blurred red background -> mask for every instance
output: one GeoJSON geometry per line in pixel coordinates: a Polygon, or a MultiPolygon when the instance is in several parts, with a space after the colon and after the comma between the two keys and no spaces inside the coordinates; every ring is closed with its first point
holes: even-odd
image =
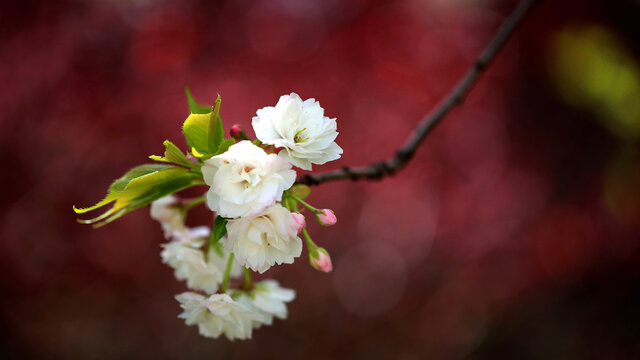
{"type": "MultiPolygon", "coordinates": [[[[370,163],[392,155],[422,116],[452,87],[492,36],[516,2],[497,0],[349,1],[327,0],[215,1],[123,0],[80,1],[7,1],[0,4],[0,127],[2,170],[0,359],[197,359],[258,357],[288,359],[465,359],[628,359],[640,357],[640,146],[640,4],[637,0],[539,2],[468,97],[431,135],[405,170],[380,182],[334,182],[315,188],[310,202],[334,209],[340,221],[332,228],[311,227],[315,241],[331,252],[335,269],[329,276],[312,270],[303,257],[293,265],[276,267],[265,274],[298,291],[288,319],[258,330],[251,341],[206,340],[176,317],[180,310],[173,296],[186,288],[160,260],[161,229],[142,209],[98,230],[77,223],[71,205],[86,206],[100,199],[111,181],[152,154],[161,154],[165,138],[184,146],[180,127],[188,112],[182,88],[188,84],[198,101],[208,103],[220,92],[224,124],[240,123],[248,129],[257,108],[275,104],[279,96],[293,91],[319,100],[329,116],[337,117],[344,157],[316,171],[370,163]]],[[[192,220],[194,224],[212,221],[203,208],[192,220]]]]}

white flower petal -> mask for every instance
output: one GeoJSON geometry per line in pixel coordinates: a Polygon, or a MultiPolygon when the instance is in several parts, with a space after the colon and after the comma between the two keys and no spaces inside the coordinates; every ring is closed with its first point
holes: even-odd
{"type": "Polygon", "coordinates": [[[302,240],[297,236],[296,223],[290,212],[279,204],[277,204],[254,216],[231,220],[227,223],[228,237],[222,241],[227,251],[233,251],[239,263],[261,273],[262,273],[275,264],[292,263],[296,257],[300,256],[302,249],[302,240]]]}
{"type": "Polygon", "coordinates": [[[224,154],[215,156],[205,161],[202,170],[205,181],[210,187],[207,196],[207,203],[210,209],[227,218],[234,218],[248,216],[261,212],[281,199],[282,193],[293,185],[296,175],[289,164],[274,154],[267,154],[259,147],[248,141],[242,141],[230,147],[224,154]]]}
{"type": "Polygon", "coordinates": [[[177,279],[186,281],[187,285],[190,289],[199,290],[209,293],[215,293],[218,289],[219,285],[222,281],[224,268],[220,268],[214,264],[206,262],[202,251],[191,244],[184,242],[175,241],[163,245],[163,250],[161,253],[162,261],[174,269],[174,274],[177,279]]]}
{"type": "Polygon", "coordinates": [[[265,280],[256,284],[254,289],[250,294],[242,293],[238,296],[237,301],[243,304],[257,313],[263,315],[263,321],[253,321],[254,328],[259,328],[262,324],[271,325],[274,317],[281,319],[286,319],[288,312],[286,303],[291,302],[295,297],[295,291],[291,289],[283,288],[274,280],[265,280]]]}
{"type": "Polygon", "coordinates": [[[216,294],[212,295],[207,298],[199,294],[188,292],[177,295],[176,297],[184,311],[178,317],[184,319],[187,325],[198,325],[199,333],[204,336],[216,338],[223,334],[230,340],[239,339],[247,339],[252,338],[253,322],[260,322],[264,321],[264,316],[252,309],[234,300],[227,294],[216,294]]]}
{"type": "Polygon", "coordinates": [[[165,238],[171,238],[174,233],[186,230],[183,216],[180,210],[172,205],[177,204],[177,199],[174,195],[169,195],[152,202],[150,209],[150,214],[151,218],[161,223],[164,232],[165,238]]]}
{"type": "Polygon", "coordinates": [[[322,164],[339,158],[343,150],[334,142],[338,134],[336,120],[324,116],[324,110],[315,99],[308,99],[304,101],[295,93],[290,94],[281,96],[275,107],[266,107],[257,111],[257,116],[252,119],[252,125],[258,139],[264,143],[283,149],[279,154],[281,158],[302,169],[311,170],[313,164],[322,164]]]}

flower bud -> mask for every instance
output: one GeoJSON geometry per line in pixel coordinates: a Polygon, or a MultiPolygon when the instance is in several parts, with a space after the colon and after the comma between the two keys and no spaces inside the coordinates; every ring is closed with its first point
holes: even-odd
{"type": "Polygon", "coordinates": [[[302,231],[305,226],[306,222],[305,223],[305,218],[302,214],[298,213],[293,213],[291,214],[296,223],[296,229],[297,233],[300,233],[302,231]]]}
{"type": "Polygon", "coordinates": [[[333,211],[329,209],[324,209],[319,211],[321,212],[315,215],[318,222],[321,226],[331,226],[336,224],[337,220],[337,219],[333,211]]]}
{"type": "Polygon", "coordinates": [[[311,266],[315,269],[323,272],[328,273],[332,271],[332,262],[330,257],[328,253],[325,249],[321,248],[317,248],[310,256],[310,262],[311,266]]]}
{"type": "Polygon", "coordinates": [[[237,124],[234,124],[230,129],[229,134],[230,132],[230,136],[237,140],[244,140],[248,139],[248,137],[241,126],[237,124]]]}

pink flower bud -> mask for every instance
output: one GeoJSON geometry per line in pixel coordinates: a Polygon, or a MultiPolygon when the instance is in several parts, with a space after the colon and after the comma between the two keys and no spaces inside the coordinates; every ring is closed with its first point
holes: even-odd
{"type": "Polygon", "coordinates": [[[243,130],[241,126],[237,124],[231,126],[230,131],[231,138],[232,137],[236,139],[243,138],[243,130]]]}
{"type": "Polygon", "coordinates": [[[317,221],[318,221],[320,225],[325,226],[331,226],[336,224],[337,220],[337,219],[333,211],[329,209],[322,209],[320,214],[316,214],[317,221]]]}
{"type": "Polygon", "coordinates": [[[295,228],[298,234],[299,233],[303,230],[304,226],[305,228],[306,221],[305,223],[305,218],[302,214],[298,213],[291,213],[292,216],[295,221],[296,225],[295,228]]]}
{"type": "Polygon", "coordinates": [[[332,262],[330,257],[327,251],[322,248],[318,248],[316,253],[310,257],[310,262],[311,266],[317,270],[327,273],[332,272],[332,262]]]}

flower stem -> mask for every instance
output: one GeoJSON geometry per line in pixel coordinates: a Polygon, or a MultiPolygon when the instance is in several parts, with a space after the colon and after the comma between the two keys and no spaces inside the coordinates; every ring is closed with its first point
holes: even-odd
{"type": "Polygon", "coordinates": [[[244,274],[243,289],[247,291],[252,289],[253,287],[252,279],[251,276],[251,272],[249,268],[245,268],[244,270],[244,274]]]}
{"type": "Polygon", "coordinates": [[[299,197],[293,194],[289,193],[289,196],[297,202],[304,206],[304,207],[308,209],[315,214],[321,213],[322,211],[314,207],[303,200],[299,197]]]}
{"type": "Polygon", "coordinates": [[[194,207],[205,202],[206,200],[206,196],[202,196],[198,197],[187,200],[183,205],[184,211],[188,211],[194,207]]]}
{"type": "Polygon", "coordinates": [[[221,287],[221,293],[226,293],[228,287],[230,275],[231,268],[233,263],[234,255],[234,253],[230,253],[229,256],[226,267],[221,287]]]}
{"type": "Polygon", "coordinates": [[[296,205],[297,207],[297,205],[294,199],[289,194],[285,192],[282,199],[282,205],[290,211],[292,212],[296,212],[297,210],[296,205]]]}
{"type": "Polygon", "coordinates": [[[313,241],[307,231],[305,226],[305,228],[303,230],[303,235],[305,239],[309,253],[310,253],[316,249],[317,247],[317,246],[313,241]]]}

